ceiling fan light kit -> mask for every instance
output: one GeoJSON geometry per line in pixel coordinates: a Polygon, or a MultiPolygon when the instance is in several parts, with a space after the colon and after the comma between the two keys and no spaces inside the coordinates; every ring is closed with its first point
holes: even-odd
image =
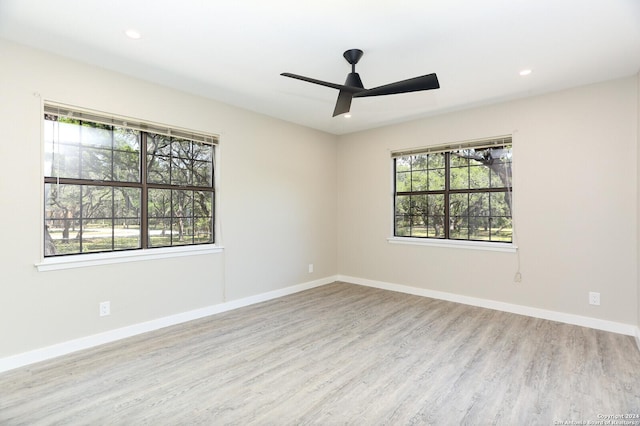
{"type": "Polygon", "coordinates": [[[344,52],[343,56],[352,67],[351,71],[348,75],[343,85],[328,82],[290,73],[281,73],[282,76],[288,77],[332,88],[339,90],[338,98],[335,107],[333,117],[350,111],[351,102],[354,97],[361,97],[378,96],[436,89],[440,87],[437,77],[435,73],[425,75],[384,85],[369,89],[365,89],[360,78],[359,74],[355,72],[355,66],[362,57],[364,52],[359,49],[351,49],[344,52]]]}

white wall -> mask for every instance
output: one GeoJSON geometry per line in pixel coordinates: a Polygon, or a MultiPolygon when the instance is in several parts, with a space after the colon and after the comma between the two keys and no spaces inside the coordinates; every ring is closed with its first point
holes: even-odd
{"type": "Polygon", "coordinates": [[[623,79],[542,96],[454,113],[341,137],[338,149],[339,178],[338,269],[341,275],[444,292],[629,324],[638,324],[637,207],[637,77],[623,79]],[[513,283],[517,262],[516,254],[446,248],[390,244],[386,240],[392,233],[392,191],[390,150],[468,140],[514,133],[514,206],[523,283],[513,283]],[[588,305],[588,291],[600,292],[602,303],[599,307],[588,305]]]}
{"type": "Polygon", "coordinates": [[[623,79],[524,100],[483,107],[341,137],[329,135],[0,40],[0,126],[2,130],[0,184],[2,234],[0,300],[0,358],[136,324],[340,274],[613,321],[640,325],[640,296],[638,276],[638,133],[640,76],[623,79]],[[41,98],[221,135],[220,207],[223,253],[59,271],[37,272],[33,264],[40,261],[42,200],[40,114],[41,98]],[[523,282],[514,285],[515,254],[388,244],[392,223],[391,168],[389,150],[465,140],[514,133],[514,200],[523,282]],[[600,291],[603,303],[599,308],[587,304],[587,292],[600,291]],[[98,317],[98,302],[111,300],[112,316],[98,317]],[[314,263],[315,273],[307,273],[307,264],[314,263]]]}
{"type": "Polygon", "coordinates": [[[234,300],[336,275],[336,140],[333,136],[169,89],[0,40],[0,126],[3,136],[0,145],[0,191],[2,228],[0,303],[0,358],[99,333],[221,303],[226,292],[226,300],[234,300]],[[221,134],[220,203],[219,216],[222,220],[224,253],[38,273],[33,265],[40,261],[42,194],[40,115],[41,98],[98,110],[192,129],[221,134]],[[110,300],[112,313],[109,317],[98,317],[98,302],[110,300]],[[308,274],[308,263],[314,263],[315,273],[308,274]]]}

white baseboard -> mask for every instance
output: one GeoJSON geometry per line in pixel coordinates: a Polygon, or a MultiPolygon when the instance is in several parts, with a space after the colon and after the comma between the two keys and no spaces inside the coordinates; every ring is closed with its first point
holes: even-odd
{"type": "Polygon", "coordinates": [[[409,286],[378,281],[342,275],[338,275],[337,279],[344,282],[426,297],[443,300],[496,310],[549,320],[627,335],[636,337],[636,342],[640,351],[640,329],[633,325],[599,319],[543,309],[466,296],[450,293],[418,288],[409,286]]]}
{"type": "Polygon", "coordinates": [[[632,325],[536,308],[430,290],[390,283],[342,275],[336,275],[240,299],[128,326],[89,336],[84,337],[0,359],[0,373],[75,352],[155,330],[251,305],[339,281],[448,301],[529,316],[633,336],[640,351],[640,328],[632,325]]]}
{"type": "Polygon", "coordinates": [[[244,298],[202,308],[128,326],[89,336],[84,337],[0,359],[0,373],[6,371],[75,352],[159,329],[243,307],[328,284],[337,281],[336,275],[325,278],[288,287],[244,298]]]}

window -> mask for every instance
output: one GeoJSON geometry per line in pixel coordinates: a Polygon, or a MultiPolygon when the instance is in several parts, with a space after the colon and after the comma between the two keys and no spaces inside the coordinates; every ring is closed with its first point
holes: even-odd
{"type": "Polygon", "coordinates": [[[217,139],[213,136],[79,110],[53,104],[44,104],[44,257],[214,243],[214,156],[217,139]]]}
{"type": "Polygon", "coordinates": [[[393,153],[395,183],[394,196],[394,236],[402,237],[499,242],[512,242],[513,227],[512,214],[512,149],[510,137],[457,145],[393,153]]]}

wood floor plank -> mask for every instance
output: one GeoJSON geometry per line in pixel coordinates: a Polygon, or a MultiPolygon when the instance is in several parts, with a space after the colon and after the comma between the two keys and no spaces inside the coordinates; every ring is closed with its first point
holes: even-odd
{"type": "Polygon", "coordinates": [[[400,425],[431,424],[503,425],[598,421],[602,415],[640,414],[640,354],[632,337],[470,306],[343,283],[333,284],[149,333],[0,374],[0,425],[166,424],[291,425],[307,424],[400,425]]]}

